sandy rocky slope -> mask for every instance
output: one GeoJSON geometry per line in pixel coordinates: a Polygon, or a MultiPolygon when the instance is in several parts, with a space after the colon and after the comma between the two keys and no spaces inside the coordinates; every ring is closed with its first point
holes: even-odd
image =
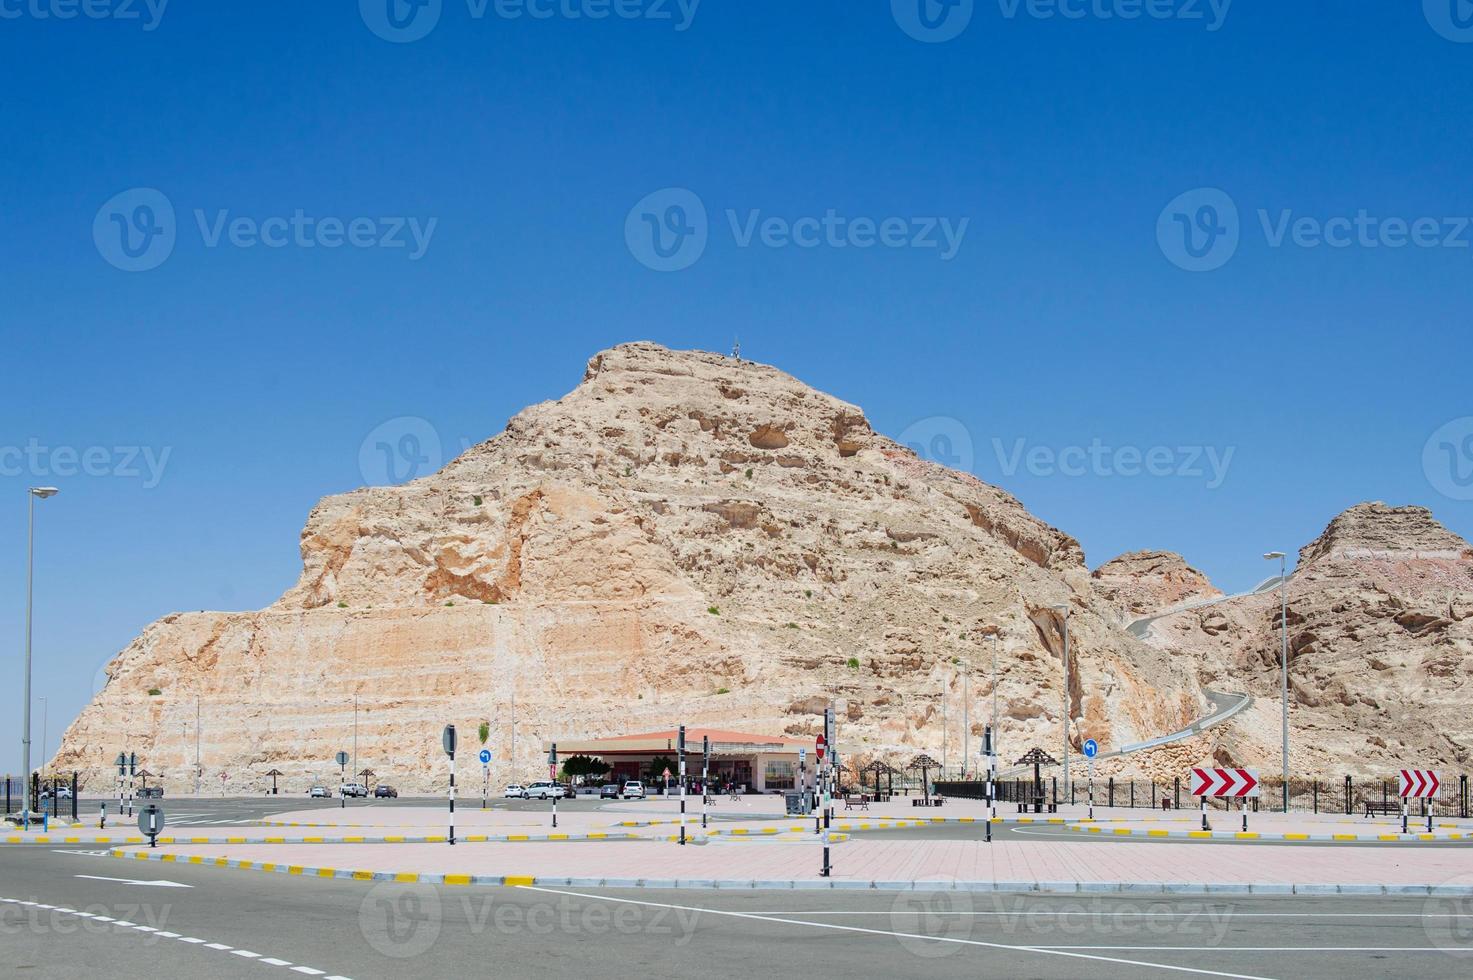
{"type": "MultiPolygon", "coordinates": [[[[1077,541],[1031,516],[1014,497],[971,476],[930,463],[873,431],[860,410],[766,365],[635,342],[595,355],[572,393],[521,411],[503,431],[424,479],[327,497],[312,511],[301,537],[302,577],[263,611],[179,613],[154,622],[107,666],[108,684],[68,729],[53,764],[103,792],[113,783],[108,764],[125,738],[176,793],[193,783],[196,700],[203,720],[200,757],[210,791],[259,793],[274,766],[287,793],[338,778],[332,755],[352,744],[356,696],[358,764],[408,793],[442,786],[441,726],[454,721],[474,749],[477,726],[488,723],[496,782],[542,773],[543,741],[690,725],[811,736],[830,697],[840,705],[840,744],[901,764],[920,751],[961,764],[963,668],[973,667],[971,729],[979,734],[989,705],[993,634],[997,636],[1005,752],[1060,745],[1062,613],[1070,607],[1069,703],[1075,745],[1089,736],[1115,747],[1181,728],[1206,709],[1201,687],[1271,694],[1274,597],[1234,601],[1161,619],[1143,641],[1124,630],[1132,619],[1219,593],[1177,556],[1151,551],[1121,557],[1091,574],[1077,541]]],[[[1344,514],[1305,552],[1291,607],[1296,731],[1315,736],[1315,764],[1338,765],[1355,755],[1398,760],[1410,746],[1432,761],[1463,760],[1473,744],[1466,683],[1473,646],[1473,552],[1420,509],[1364,505],[1344,514]]],[[[1162,775],[1199,760],[1276,761],[1276,714],[1259,701],[1243,719],[1201,738],[1111,766],[1162,775]]]]}

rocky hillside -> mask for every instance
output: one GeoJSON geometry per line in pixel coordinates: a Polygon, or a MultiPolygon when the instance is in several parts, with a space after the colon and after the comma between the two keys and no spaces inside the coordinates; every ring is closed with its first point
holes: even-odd
{"type": "Polygon", "coordinates": [[[1162,551],[1139,551],[1123,555],[1106,563],[1092,573],[1096,589],[1101,596],[1121,609],[1126,619],[1131,620],[1153,615],[1175,606],[1221,596],[1221,591],[1214,587],[1204,574],[1188,565],[1181,555],[1162,551]]]}
{"type": "MultiPolygon", "coordinates": [[[[1288,612],[1292,762],[1296,774],[1376,773],[1406,766],[1440,766],[1466,771],[1473,742],[1473,588],[1473,547],[1441,526],[1425,508],[1366,503],[1336,516],[1322,535],[1301,549],[1299,565],[1290,580],[1288,612]]],[[[1257,699],[1252,709],[1201,742],[1200,751],[1224,761],[1278,763],[1279,716],[1280,596],[1276,590],[1172,615],[1155,623],[1147,641],[1193,662],[1203,686],[1225,691],[1246,691],[1257,699]]]]}
{"type": "MultiPolygon", "coordinates": [[[[1009,745],[1060,744],[1062,604],[1072,609],[1069,696],[1078,740],[1092,734],[1117,744],[1168,729],[1196,715],[1202,704],[1190,670],[1114,628],[1115,611],[1095,594],[1077,541],[1031,516],[1008,493],[928,462],[873,431],[860,410],[770,367],[640,342],[600,353],[568,396],[523,410],[502,431],[431,476],[399,487],[365,489],[325,499],[311,513],[301,539],[303,575],[279,601],[261,612],[178,614],[153,624],[109,665],[109,683],[66,733],[57,764],[99,775],[125,731],[153,770],[181,774],[192,764],[194,701],[203,705],[202,761],[211,786],[247,791],[273,766],[288,774],[288,785],[337,776],[328,759],[351,743],[357,699],[358,764],[405,788],[427,788],[439,779],[439,727],[452,720],[469,732],[488,721],[498,778],[529,778],[541,764],[540,740],[694,724],[777,733],[815,733],[826,697],[843,705],[841,738],[867,752],[961,757],[961,670],[991,660],[991,635],[999,635],[1005,737],[1009,745]],[[943,745],[943,690],[949,707],[943,745]]],[[[980,672],[969,687],[979,702],[990,682],[980,672]]]]}

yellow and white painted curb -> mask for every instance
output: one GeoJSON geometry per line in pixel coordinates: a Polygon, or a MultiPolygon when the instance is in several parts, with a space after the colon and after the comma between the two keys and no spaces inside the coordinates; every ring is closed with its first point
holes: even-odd
{"type": "Polygon", "coordinates": [[[1070,824],[1069,831],[1118,837],[1193,839],[1210,840],[1249,840],[1328,843],[1427,842],[1473,841],[1473,833],[1456,832],[1408,833],[1316,833],[1190,830],[1137,827],[1103,826],[1096,824],[1070,824]]]}
{"type": "Polygon", "coordinates": [[[1473,886],[1442,884],[1375,884],[1242,882],[1202,883],[1115,881],[955,881],[874,880],[831,878],[805,879],[672,879],[519,875],[429,874],[315,867],[144,851],[127,852],[113,851],[113,857],[169,863],[261,871],[309,878],[467,886],[685,889],[824,890],[934,891],[938,890],[1001,893],[1143,894],[1194,895],[1249,894],[1473,896],[1473,886]]]}
{"type": "MultiPolygon", "coordinates": [[[[443,835],[397,835],[369,836],[365,835],[284,837],[280,836],[263,837],[234,835],[225,837],[162,835],[156,841],[161,845],[202,844],[401,844],[444,843],[449,838],[443,835]]],[[[634,834],[594,831],[583,833],[522,833],[457,835],[456,842],[479,843],[614,840],[636,839],[634,834]]],[[[148,838],[138,834],[116,835],[69,835],[40,834],[0,836],[0,845],[7,844],[103,844],[120,845],[148,843],[148,838]]]]}

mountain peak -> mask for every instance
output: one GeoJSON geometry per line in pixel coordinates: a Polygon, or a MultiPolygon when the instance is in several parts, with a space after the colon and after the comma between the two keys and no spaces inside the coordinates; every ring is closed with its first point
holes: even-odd
{"type": "Polygon", "coordinates": [[[1456,558],[1466,556],[1471,550],[1468,542],[1439,523],[1428,508],[1417,506],[1394,507],[1378,501],[1358,504],[1337,515],[1318,538],[1301,548],[1299,558],[1300,565],[1328,557],[1415,557],[1456,558]]]}

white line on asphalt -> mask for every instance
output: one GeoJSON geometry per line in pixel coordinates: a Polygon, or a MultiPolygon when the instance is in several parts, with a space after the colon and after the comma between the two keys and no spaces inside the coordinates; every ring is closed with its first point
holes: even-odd
{"type": "Polygon", "coordinates": [[[167,880],[139,880],[101,876],[79,874],[73,876],[79,878],[158,887],[192,888],[194,886],[167,880]]]}
{"type": "MultiPolygon", "coordinates": [[[[1371,913],[1305,912],[1238,912],[1216,907],[1180,911],[1169,909],[1158,910],[1130,908],[1103,908],[1096,910],[1062,910],[1036,909],[1013,911],[976,910],[970,911],[949,911],[944,914],[948,917],[1020,917],[1027,916],[1050,917],[1074,916],[1095,917],[1132,915],[1154,918],[1193,917],[1209,914],[1223,918],[1331,918],[1373,918],[1377,919],[1400,918],[1422,919],[1427,918],[1473,918],[1473,912],[1371,913]]],[[[855,910],[797,910],[793,911],[770,911],[766,915],[834,916],[890,916],[890,910],[869,911],[855,910]]],[[[1077,903],[1080,899],[1067,899],[1077,903]]]]}
{"type": "Polygon", "coordinates": [[[1448,952],[1445,948],[1433,946],[1396,947],[1352,946],[1231,946],[1227,945],[1209,946],[1150,946],[1067,945],[1034,947],[1041,949],[1054,949],[1151,952],[1166,951],[1203,952],[1288,952],[1311,953],[1337,952],[1448,952]]]}
{"type": "Polygon", "coordinates": [[[1015,952],[1029,952],[1194,974],[1230,978],[1234,980],[1273,980],[1263,976],[1233,973],[1081,953],[1060,949],[1032,946],[1007,944],[951,937],[930,936],[820,922],[810,922],[764,915],[645,901],[534,886],[516,886],[525,890],[550,893],[601,901],[617,902],[641,906],[693,912],[805,927],[956,944],[1015,952]]]}
{"type": "MultiPolygon", "coordinates": [[[[293,966],[290,962],[273,957],[265,957],[259,953],[176,933],[160,931],[156,928],[94,914],[81,912],[31,901],[0,897],[0,904],[13,904],[86,917],[95,921],[110,922],[121,928],[129,928],[146,934],[153,938],[173,938],[185,944],[195,945],[199,948],[225,952],[267,965],[289,967],[295,972],[310,976],[322,976],[325,971],[303,966],[293,966]]],[[[350,978],[335,975],[328,980],[350,980],[350,978]]],[[[102,879],[107,880],[126,880],[122,879],[102,879]]]]}

